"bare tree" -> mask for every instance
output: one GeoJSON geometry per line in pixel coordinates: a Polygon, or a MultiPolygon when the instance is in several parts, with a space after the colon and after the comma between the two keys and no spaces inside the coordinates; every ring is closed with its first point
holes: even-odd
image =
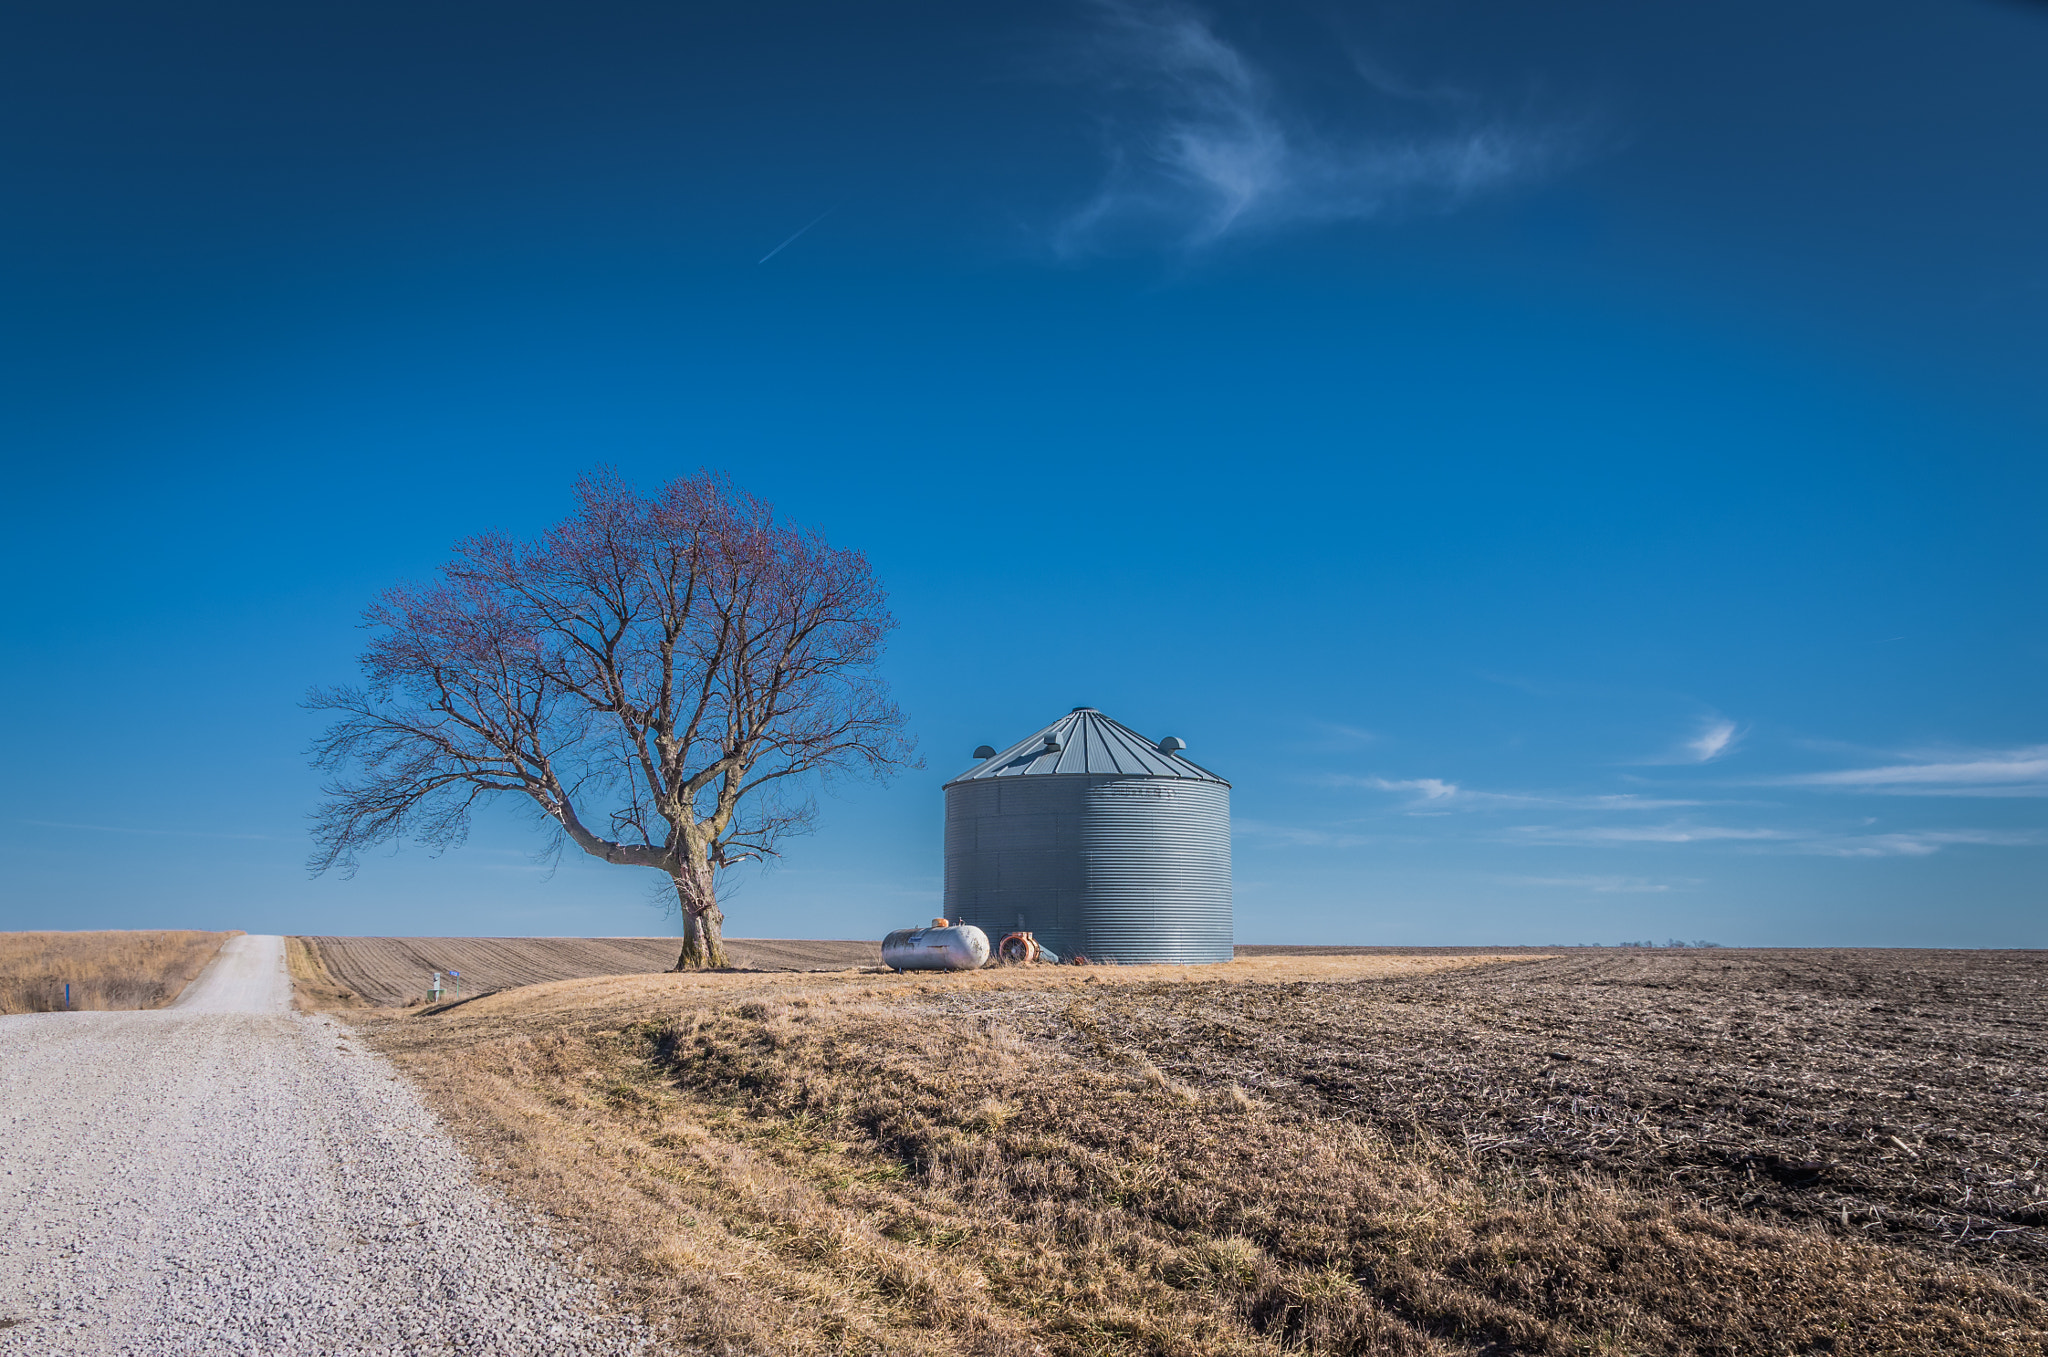
{"type": "Polygon", "coordinates": [[[462,542],[436,582],[394,586],[365,611],[364,684],[314,691],[307,705],[339,715],[314,748],[316,765],[334,774],[316,817],[314,871],[354,871],[359,849],[405,838],[442,849],[462,842],[477,804],[506,793],[528,805],[551,832],[550,853],[569,843],[602,860],[666,873],[685,922],[678,968],[726,965],[716,887],[722,868],[775,855],[778,840],[812,823],[814,778],[854,772],[880,777],[912,761],[904,719],[874,671],[893,619],[865,557],[778,522],[770,506],[709,472],[674,481],[644,498],[607,471],[578,482],[579,511],[532,543],[488,533],[462,542]]]}

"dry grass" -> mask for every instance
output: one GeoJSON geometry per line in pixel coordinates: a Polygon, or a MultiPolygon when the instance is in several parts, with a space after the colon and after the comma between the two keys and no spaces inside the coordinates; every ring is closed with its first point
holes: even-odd
{"type": "Polygon", "coordinates": [[[79,1010],[132,1010],[168,1006],[213,957],[230,933],[191,931],[0,932],[0,1015],[58,1011],[65,1007],[65,985],[71,985],[71,1008],[79,1010]]]}
{"type": "Polygon", "coordinates": [[[375,1039],[417,1078],[492,1178],[558,1221],[678,1345],[731,1353],[1242,1354],[1288,1351],[1413,1353],[2039,1353],[2048,1347],[2048,1307],[2023,1257],[1999,1267],[1715,1200],[1582,1161],[1533,1164],[1466,1138],[1410,1086],[1396,1109],[1324,1083],[1334,1070],[1439,1069],[1460,1040],[1464,1062],[1441,1076],[1459,1093],[1485,1093],[1488,1072],[1471,1039],[1492,1009],[1461,1029],[1454,1011],[1511,992],[1521,1027],[1541,1025],[1541,1001],[1515,979],[1567,963],[1463,957],[1318,957],[1306,966],[989,971],[969,976],[653,976],[565,982],[499,995],[433,1017],[371,1019],[375,1039]]]}
{"type": "MultiPolygon", "coordinates": [[[[907,986],[921,993],[1087,992],[1086,987],[1103,984],[1126,987],[1143,983],[1245,985],[1295,976],[1294,969],[1272,970],[1280,962],[1237,962],[1205,966],[995,967],[970,975],[931,973],[898,976],[879,966],[829,972],[769,974],[746,970],[604,975],[536,984],[492,994],[463,1006],[478,1015],[536,1020],[670,1003],[680,994],[695,995],[702,991],[740,993],[767,984],[772,992],[789,983],[881,985],[881,993],[899,993],[907,986]]],[[[1455,972],[1496,963],[1504,958],[1492,953],[1427,956],[1362,952],[1355,956],[1303,958],[1300,974],[1333,982],[1455,972]]]]}
{"type": "MultiPolygon", "coordinates": [[[[336,991],[323,1002],[328,1006],[400,1007],[425,1001],[434,971],[460,972],[460,981],[447,981],[451,995],[459,986],[466,996],[571,978],[665,972],[674,966],[681,946],[678,938],[496,938],[323,936],[292,939],[314,989],[336,991]]],[[[879,947],[875,942],[732,939],[726,944],[735,967],[754,970],[836,970],[879,965],[879,947]]]]}
{"type": "Polygon", "coordinates": [[[336,980],[324,961],[317,939],[298,936],[286,936],[285,943],[287,965],[292,980],[295,1005],[302,1011],[312,1012],[366,1007],[365,999],[336,980]]]}

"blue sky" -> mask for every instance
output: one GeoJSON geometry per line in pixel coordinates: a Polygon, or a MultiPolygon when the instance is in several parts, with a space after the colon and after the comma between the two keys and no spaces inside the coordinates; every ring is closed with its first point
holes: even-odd
{"type": "Polygon", "coordinates": [[[566,513],[577,473],[608,462],[645,485],[709,465],[873,559],[901,620],[887,667],[928,763],[888,785],[829,789],[819,830],[728,897],[733,935],[871,936],[936,907],[944,778],[1081,702],[1190,749],[1233,781],[1242,941],[1537,943],[1680,937],[1755,944],[2048,946],[2048,649],[2042,516],[2048,505],[2048,7],[2015,3],[1634,5],[848,6],[127,5],[12,5],[0,20],[0,561],[14,587],[0,692],[0,927],[200,926],[359,933],[645,933],[673,927],[635,874],[583,861],[537,864],[523,819],[492,814],[459,852],[374,857],[354,880],[307,878],[309,687],[350,677],[361,606],[480,528],[532,532],[566,513]]]}

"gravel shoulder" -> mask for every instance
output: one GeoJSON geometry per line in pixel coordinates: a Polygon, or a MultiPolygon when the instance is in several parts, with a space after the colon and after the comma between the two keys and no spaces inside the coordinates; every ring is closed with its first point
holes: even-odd
{"type": "Polygon", "coordinates": [[[290,1013],[281,937],[235,938],[171,1009],[151,1012],[52,1013],[0,1018],[0,1324],[0,1353],[633,1353],[650,1345],[636,1328],[604,1313],[605,1295],[552,1253],[542,1233],[473,1181],[468,1162],[392,1068],[334,1019],[290,1013]]]}

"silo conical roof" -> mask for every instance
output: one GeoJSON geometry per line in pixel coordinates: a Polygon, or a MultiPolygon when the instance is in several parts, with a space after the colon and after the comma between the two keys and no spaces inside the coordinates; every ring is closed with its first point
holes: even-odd
{"type": "Polygon", "coordinates": [[[1077,707],[1072,712],[948,781],[947,786],[975,780],[1063,774],[1100,774],[1201,781],[1230,786],[1227,780],[1185,758],[1090,707],[1077,707]],[[1048,747],[1048,736],[1058,747],[1048,747]]]}

